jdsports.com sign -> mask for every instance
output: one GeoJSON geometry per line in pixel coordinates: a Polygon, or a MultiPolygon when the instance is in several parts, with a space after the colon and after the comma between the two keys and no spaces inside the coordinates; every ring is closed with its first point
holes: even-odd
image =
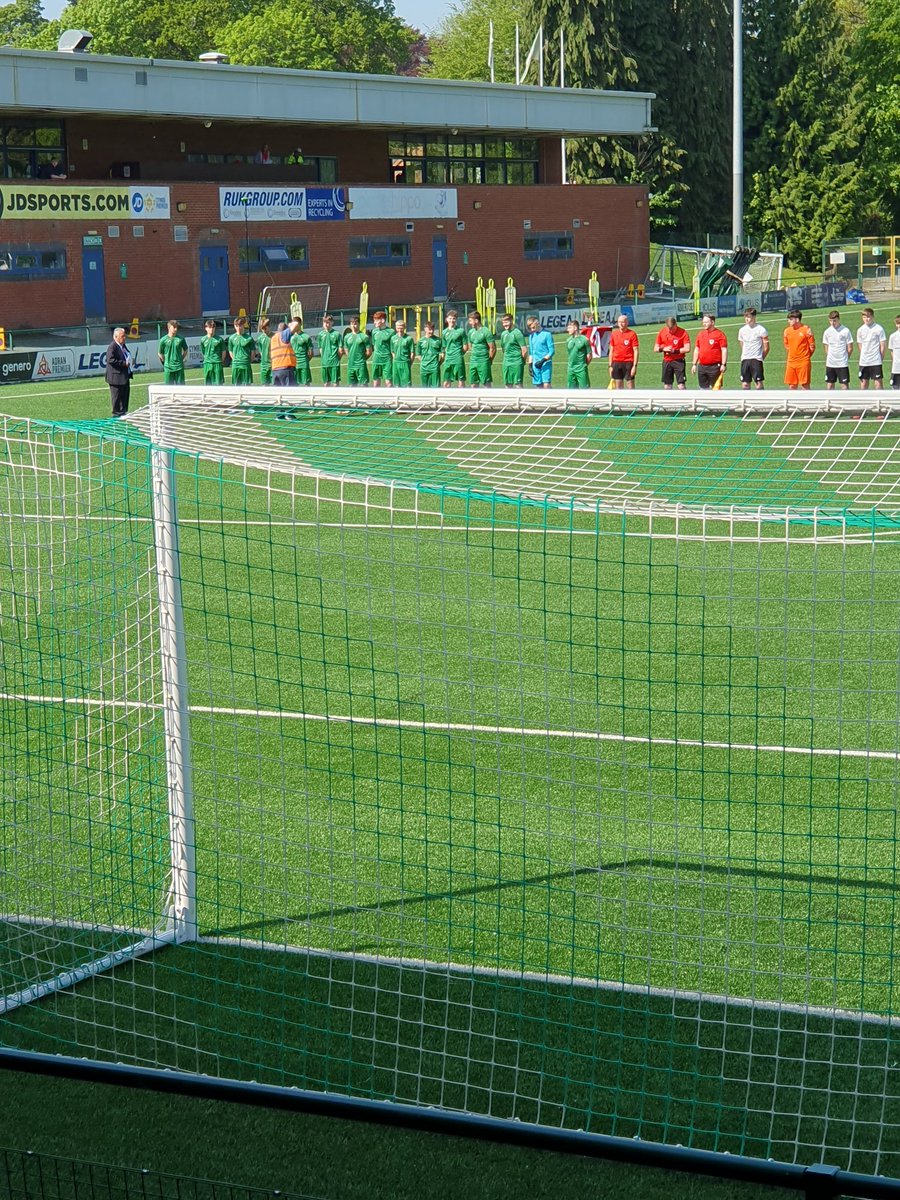
{"type": "Polygon", "coordinates": [[[171,216],[170,189],[166,187],[111,186],[75,187],[53,184],[39,185],[12,183],[2,183],[0,187],[0,220],[71,220],[113,217],[119,220],[169,220],[171,216]]]}

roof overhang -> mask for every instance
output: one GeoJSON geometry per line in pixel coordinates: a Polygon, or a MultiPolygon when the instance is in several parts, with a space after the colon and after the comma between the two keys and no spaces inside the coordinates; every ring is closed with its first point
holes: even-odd
{"type": "Polygon", "coordinates": [[[0,111],[67,116],[200,119],[399,130],[494,131],[521,136],[639,135],[651,131],[651,93],[565,89],[424,78],[289,70],[95,55],[43,52],[4,48],[0,50],[0,111]]]}

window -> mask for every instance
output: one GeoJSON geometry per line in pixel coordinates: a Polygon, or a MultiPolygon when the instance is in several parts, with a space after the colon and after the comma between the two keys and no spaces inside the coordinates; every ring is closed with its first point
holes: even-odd
{"type": "Polygon", "coordinates": [[[20,246],[0,245],[0,281],[11,280],[15,281],[65,278],[67,273],[66,250],[60,246],[20,246]]]}
{"type": "Polygon", "coordinates": [[[412,185],[475,184],[535,184],[539,181],[538,140],[533,138],[463,138],[434,133],[413,140],[391,139],[388,143],[390,159],[388,179],[395,183],[412,185]]]}
{"type": "Polygon", "coordinates": [[[247,243],[242,241],[239,247],[239,266],[242,273],[264,272],[271,274],[308,269],[308,242],[303,240],[289,243],[253,241],[247,243]]]}
{"type": "Polygon", "coordinates": [[[388,267],[405,266],[411,262],[410,243],[408,239],[372,238],[350,238],[349,255],[350,266],[388,267]]]}
{"type": "Polygon", "coordinates": [[[574,239],[571,233],[532,233],[525,234],[524,243],[524,258],[529,259],[547,260],[552,259],[568,259],[573,257],[574,251],[574,239]]]}
{"type": "Polygon", "coordinates": [[[7,178],[37,178],[40,167],[56,156],[64,166],[67,159],[65,148],[64,127],[62,122],[30,121],[19,118],[8,123],[0,123],[0,174],[7,178]]]}

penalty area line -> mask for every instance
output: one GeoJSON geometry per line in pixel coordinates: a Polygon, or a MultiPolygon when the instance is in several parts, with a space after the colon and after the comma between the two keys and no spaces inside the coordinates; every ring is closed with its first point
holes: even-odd
{"type": "MultiPolygon", "coordinates": [[[[256,720],[305,721],[415,730],[427,733],[472,733],[493,736],[504,736],[702,749],[813,757],[858,758],[900,762],[900,752],[869,749],[795,746],[683,738],[655,737],[586,730],[571,730],[522,726],[488,725],[466,722],[448,722],[338,714],[309,713],[296,711],[202,705],[190,705],[188,710],[192,715],[249,718],[256,720]]],[[[79,698],[20,693],[0,693],[0,701],[69,706],[92,709],[109,709],[162,712],[164,707],[158,703],[85,697],[79,698]]]]}

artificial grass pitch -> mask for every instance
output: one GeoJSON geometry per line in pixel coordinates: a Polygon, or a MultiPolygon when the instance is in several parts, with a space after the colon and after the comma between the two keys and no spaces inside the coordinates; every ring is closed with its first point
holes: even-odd
{"type": "MultiPolygon", "coordinates": [[[[7,1043],[381,1097],[803,1161],[827,1158],[857,1170],[897,1171],[896,870],[898,552],[892,538],[845,521],[841,491],[760,431],[707,419],[705,444],[692,418],[588,419],[575,432],[651,493],[682,487],[726,505],[757,490],[799,508],[802,519],[661,521],[487,494],[482,437],[443,491],[284,475],[177,455],[182,581],[193,747],[200,945],[169,948],[6,1016],[7,1043]],[[832,514],[827,539],[807,519],[818,501],[832,514]],[[746,441],[747,455],[715,455],[715,446],[746,441]]],[[[5,992],[163,922],[169,870],[148,445],[138,434],[55,427],[32,435],[11,427],[5,465],[14,518],[1,579],[4,685],[2,733],[7,857],[3,888],[5,992]]],[[[351,446],[341,413],[289,424],[278,445],[323,464],[326,444],[347,462],[386,461],[388,441],[351,446]]],[[[394,453],[437,471],[434,442],[404,425],[394,453]]],[[[522,458],[494,454],[492,472],[522,458]]]]}

